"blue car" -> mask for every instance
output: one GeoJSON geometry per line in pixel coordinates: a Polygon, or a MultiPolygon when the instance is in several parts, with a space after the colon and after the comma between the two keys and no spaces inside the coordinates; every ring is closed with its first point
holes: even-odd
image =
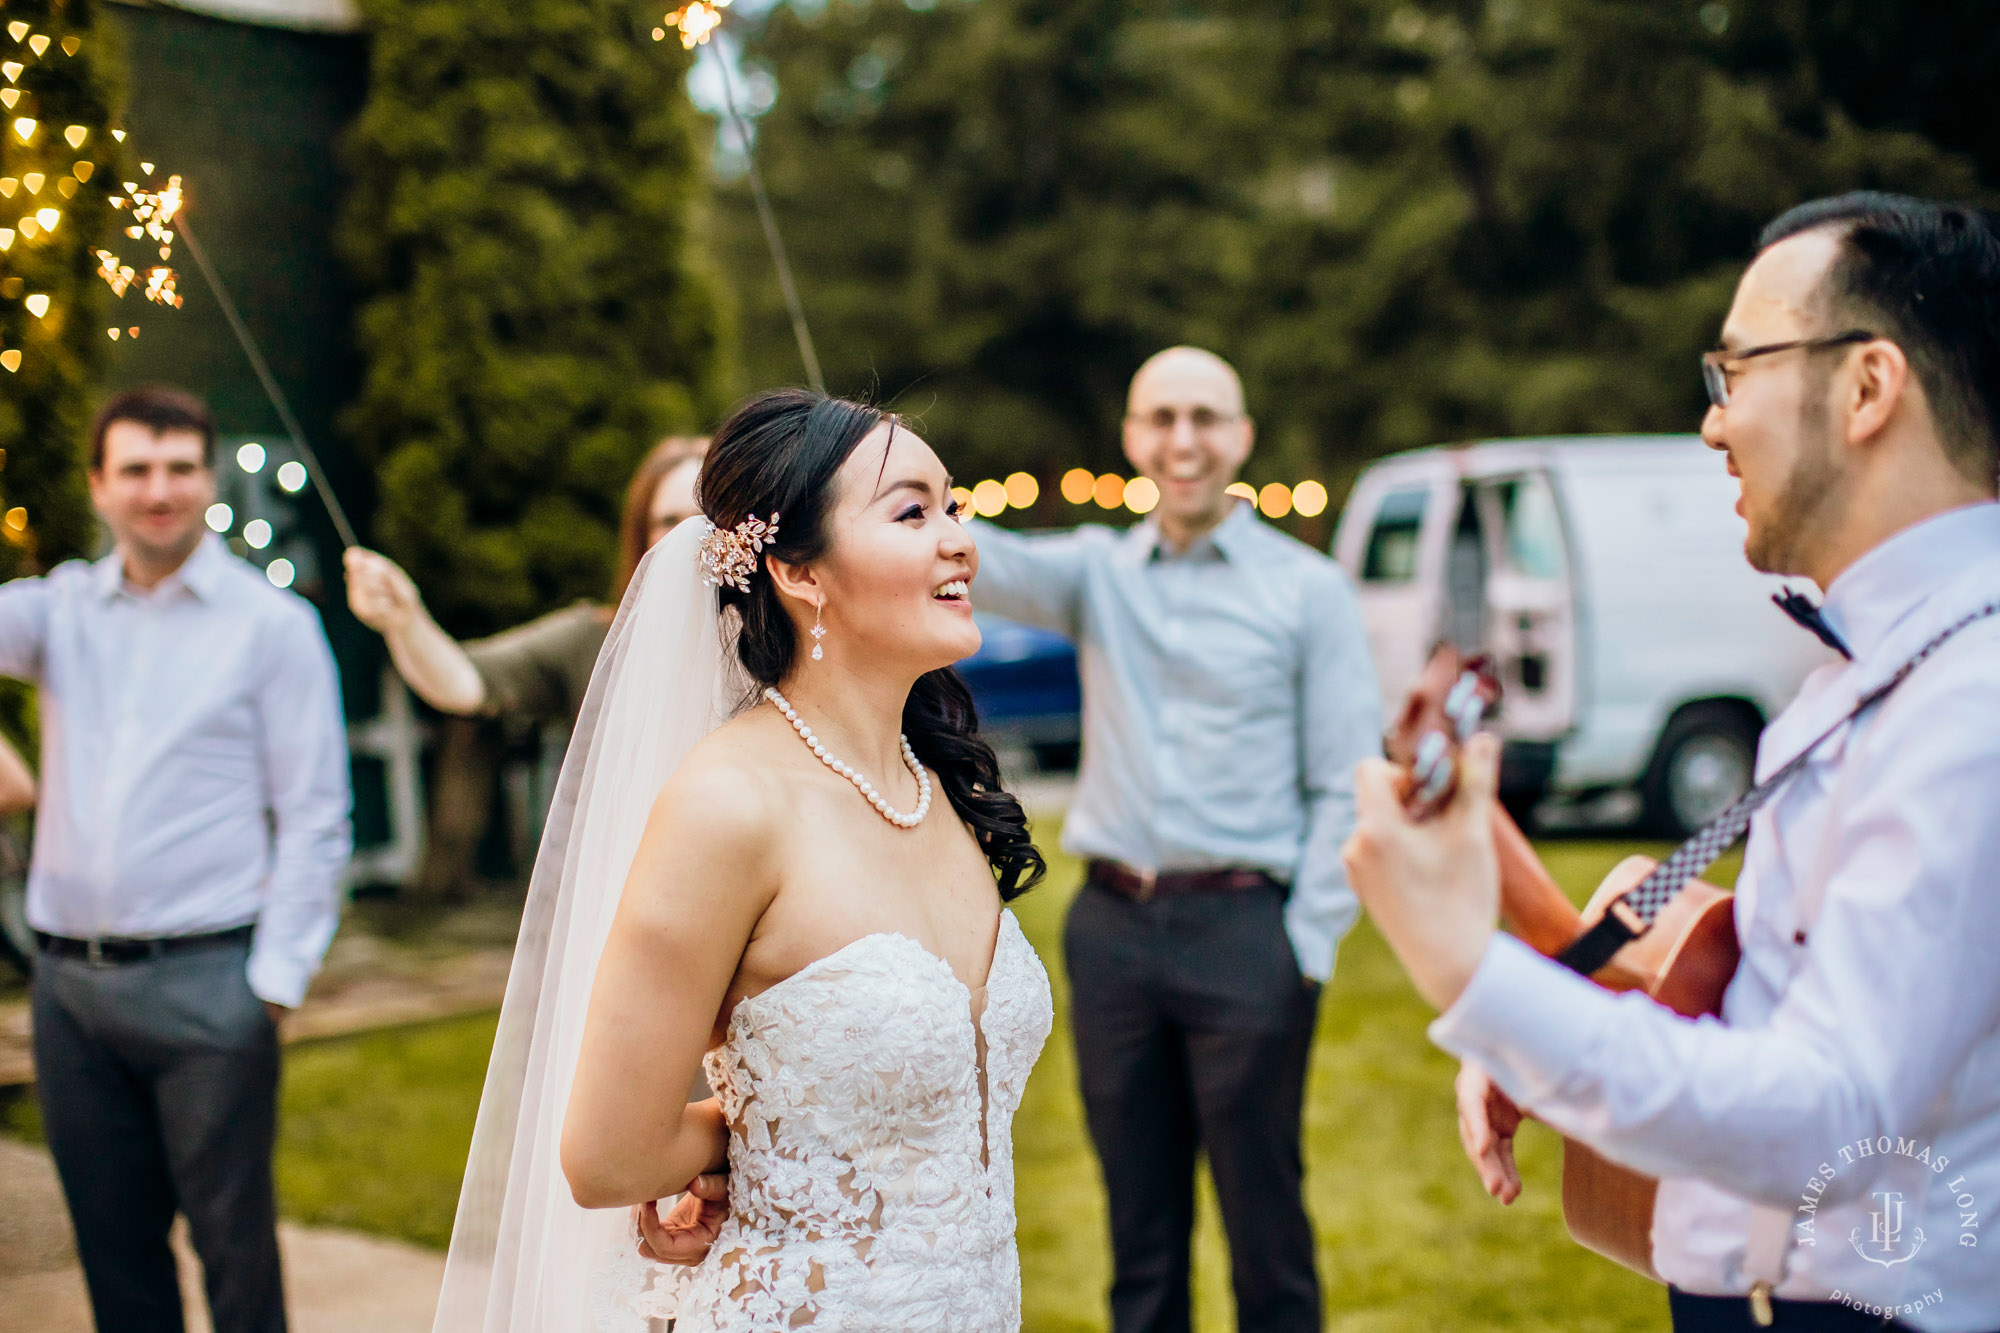
{"type": "Polygon", "coordinates": [[[982,732],[992,741],[1027,747],[1043,770],[1074,768],[1080,739],[1080,688],[1074,646],[1063,636],[984,613],[974,613],[983,637],[981,650],[956,667],[974,696],[982,732]]]}

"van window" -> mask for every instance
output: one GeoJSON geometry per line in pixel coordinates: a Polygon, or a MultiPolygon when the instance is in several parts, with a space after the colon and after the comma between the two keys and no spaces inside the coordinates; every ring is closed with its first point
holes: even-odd
{"type": "Polygon", "coordinates": [[[1508,568],[1524,576],[1541,579],[1561,579],[1565,573],[1564,537],[1555,498],[1547,479],[1538,473],[1507,480],[1497,487],[1505,523],[1505,560],[1508,568]]]}
{"type": "Polygon", "coordinates": [[[1406,488],[1388,492],[1379,507],[1366,549],[1362,572],[1362,580],[1370,582],[1406,582],[1415,577],[1421,527],[1429,492],[1427,488],[1406,488]]]}

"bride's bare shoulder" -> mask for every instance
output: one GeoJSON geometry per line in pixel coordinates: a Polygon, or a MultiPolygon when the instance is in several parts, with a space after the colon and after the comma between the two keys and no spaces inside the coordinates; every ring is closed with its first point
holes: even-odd
{"type": "Polygon", "coordinates": [[[718,727],[690,750],[658,795],[652,813],[653,825],[667,824],[684,836],[703,842],[769,848],[787,825],[786,765],[773,760],[790,757],[777,742],[793,741],[788,729],[773,729],[754,709],[718,727]]]}

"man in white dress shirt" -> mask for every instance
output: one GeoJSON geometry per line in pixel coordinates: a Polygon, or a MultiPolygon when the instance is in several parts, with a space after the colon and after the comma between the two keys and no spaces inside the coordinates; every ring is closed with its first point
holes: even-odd
{"type": "Polygon", "coordinates": [[[2000,1237],[1988,1234],[2000,1193],[2000,614],[2000,239],[1982,211],[1893,196],[1860,193],[1801,206],[1772,223],[1738,289],[1707,374],[1712,402],[1702,432],[1739,478],[1749,560],[1762,570],[1809,577],[1826,591],[1822,616],[1852,658],[1818,671],[1760,742],[1760,782],[1809,749],[1812,758],[1755,814],[1734,908],[1743,957],[1717,1022],[1684,1020],[1639,995],[1615,996],[1494,931],[1496,880],[1486,822],[1495,747],[1485,741],[1467,753],[1465,792],[1444,818],[1414,826],[1402,816],[1387,766],[1363,766],[1360,828],[1346,851],[1354,885],[1439,1017],[1431,1038],[1469,1063],[1459,1102],[1468,1151],[1496,1197],[1517,1194],[1504,1100],[1490,1117],[1482,1070],[1520,1108],[1661,1182],[1653,1220],[1653,1265],[1669,1283],[1675,1330],[1912,1328],[1931,1333],[1987,1333],[2000,1327],[2000,1237]],[[1878,705],[1855,714],[1857,704],[1953,627],[1961,626],[1878,705]]]}
{"type": "Polygon", "coordinates": [[[217,1333],[277,1333],[285,1327],[271,1168],[278,1077],[277,1014],[301,1001],[338,924],[338,877],[350,849],[347,757],[334,662],[313,608],[229,553],[203,523],[216,494],[213,421],[199,399],[152,386],[114,396],[92,426],[91,499],[116,543],[108,557],[0,585],[0,671],[39,685],[42,728],[40,804],[26,910],[40,947],[31,999],[38,1094],[100,1330],[180,1330],[182,1304],[167,1232],[177,1211],[187,1216],[217,1333]]]}

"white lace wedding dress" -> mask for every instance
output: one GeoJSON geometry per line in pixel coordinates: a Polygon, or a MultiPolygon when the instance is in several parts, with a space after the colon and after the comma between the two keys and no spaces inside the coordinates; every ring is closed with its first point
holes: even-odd
{"type": "Polygon", "coordinates": [[[672,1317],[676,1333],[809,1329],[816,1333],[900,1330],[1012,1333],[1021,1325],[1010,1124],[1053,1019],[1047,974],[1010,912],[1003,912],[982,1006],[944,961],[901,934],[867,935],[740,1004],[704,1069],[730,1124],[729,1217],[707,1259],[691,1269],[642,1260],[632,1242],[608,1258],[595,1283],[593,1315],[601,1333],[658,1333],[672,1317]]]}

